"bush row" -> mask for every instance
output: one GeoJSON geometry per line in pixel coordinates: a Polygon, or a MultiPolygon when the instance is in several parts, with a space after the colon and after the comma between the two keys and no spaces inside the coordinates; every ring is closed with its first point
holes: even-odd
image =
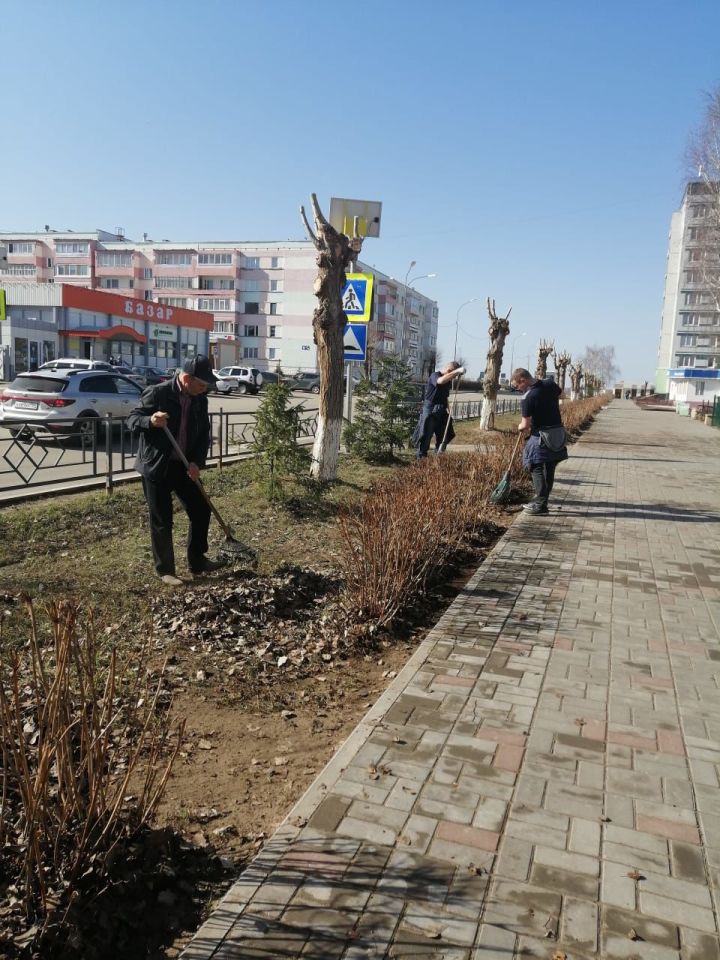
{"type": "MultiPolygon", "coordinates": [[[[492,434],[491,444],[485,452],[429,458],[376,483],[357,506],[341,511],[339,520],[343,545],[343,562],[348,604],[358,618],[385,625],[425,592],[428,579],[471,537],[498,515],[497,508],[489,502],[490,495],[507,468],[516,438],[510,434],[492,434]]],[[[514,486],[523,488],[528,481],[522,470],[520,457],[516,457],[511,478],[514,486]]]]}

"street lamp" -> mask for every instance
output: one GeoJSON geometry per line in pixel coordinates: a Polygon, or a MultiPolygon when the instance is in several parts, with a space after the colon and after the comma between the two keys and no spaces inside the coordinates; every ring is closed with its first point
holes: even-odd
{"type": "Polygon", "coordinates": [[[527,335],[527,332],[523,332],[514,338],[511,343],[511,350],[510,371],[510,375],[511,379],[514,367],[514,346],[516,341],[521,338],[527,335]]]}
{"type": "Polygon", "coordinates": [[[453,360],[455,360],[457,355],[457,345],[458,337],[459,319],[460,313],[463,308],[471,303],[478,301],[478,300],[482,298],[473,298],[460,305],[458,309],[456,314],[455,337],[454,347],[453,354],[453,360]]]}

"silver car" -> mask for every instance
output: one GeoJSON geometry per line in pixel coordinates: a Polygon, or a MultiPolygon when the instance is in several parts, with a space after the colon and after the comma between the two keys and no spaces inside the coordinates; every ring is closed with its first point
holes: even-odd
{"type": "Polygon", "coordinates": [[[9,386],[3,390],[0,400],[0,426],[8,428],[13,436],[24,436],[38,432],[59,436],[76,436],[90,439],[96,436],[99,419],[109,415],[115,418],[125,418],[138,404],[142,391],[138,384],[119,374],[94,370],[78,371],[57,370],[19,374],[9,386]]]}

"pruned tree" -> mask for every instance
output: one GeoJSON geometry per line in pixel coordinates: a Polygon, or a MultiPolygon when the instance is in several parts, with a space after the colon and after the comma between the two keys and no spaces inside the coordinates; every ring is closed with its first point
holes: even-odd
{"type": "Polygon", "coordinates": [[[575,364],[570,366],[571,386],[571,399],[576,400],[580,398],[580,394],[583,376],[583,366],[582,361],[579,361],[575,364]]]}
{"type": "Polygon", "coordinates": [[[548,356],[554,351],[554,341],[542,339],[538,345],[538,356],[535,375],[537,379],[545,379],[547,372],[547,362],[548,356]]]}
{"type": "Polygon", "coordinates": [[[304,206],[300,207],[301,217],[309,236],[317,250],[318,274],[313,288],[319,303],[313,314],[313,329],[316,346],[320,376],[319,415],[312,456],[311,475],[320,480],[327,481],[336,479],[343,418],[343,337],[346,318],[343,311],[341,294],[346,278],[346,270],[358,257],[362,243],[355,226],[355,235],[352,239],[338,232],[327,220],[320,209],[315,193],[311,193],[311,200],[316,232],[310,227],[304,206]]]}
{"type": "Polygon", "coordinates": [[[487,303],[488,316],[490,321],[489,330],[490,345],[488,350],[486,368],[483,381],[483,403],[481,412],[480,425],[481,430],[487,431],[493,428],[504,345],[510,329],[509,318],[512,308],[509,309],[506,317],[497,317],[495,303],[488,298],[487,303]]]}
{"type": "Polygon", "coordinates": [[[553,357],[556,371],[558,378],[558,384],[564,392],[566,382],[567,370],[572,361],[570,353],[566,351],[554,352],[553,357]]]}
{"type": "Polygon", "coordinates": [[[615,347],[611,345],[602,346],[598,345],[586,346],[582,361],[582,367],[585,372],[594,374],[598,378],[600,387],[612,386],[620,371],[615,359],[615,347]]]}
{"type": "Polygon", "coordinates": [[[720,87],[706,95],[706,110],[701,125],[691,136],[687,152],[688,159],[692,168],[691,179],[696,182],[690,184],[694,200],[691,209],[697,242],[689,252],[691,258],[690,269],[698,274],[698,282],[702,283],[705,294],[716,310],[720,310],[720,87]]]}

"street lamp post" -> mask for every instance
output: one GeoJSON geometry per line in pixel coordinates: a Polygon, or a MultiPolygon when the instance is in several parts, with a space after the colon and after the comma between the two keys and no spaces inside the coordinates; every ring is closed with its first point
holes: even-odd
{"type": "Polygon", "coordinates": [[[527,335],[527,332],[523,332],[514,338],[511,343],[511,349],[510,372],[510,377],[512,377],[514,366],[514,346],[516,341],[521,338],[527,335]]]}
{"type": "Polygon", "coordinates": [[[453,355],[453,360],[456,360],[457,354],[458,331],[459,327],[459,319],[460,313],[463,308],[471,303],[475,302],[481,298],[473,298],[460,305],[458,309],[456,314],[455,337],[453,355]]]}

